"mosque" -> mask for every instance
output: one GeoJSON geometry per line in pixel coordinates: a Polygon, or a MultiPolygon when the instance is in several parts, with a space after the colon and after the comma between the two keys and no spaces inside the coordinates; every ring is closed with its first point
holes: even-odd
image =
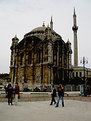
{"type": "MultiPolygon", "coordinates": [[[[42,89],[45,86],[49,87],[53,84],[57,84],[61,83],[65,84],[69,84],[69,82],[70,78],[79,77],[83,78],[84,74],[84,68],[78,66],[78,50],[77,37],[77,33],[78,27],[76,21],[76,15],[75,10],[74,8],[73,21],[73,27],[72,27],[74,38],[74,67],[72,64],[72,53],[71,44],[69,41],[65,42],[59,34],[54,31],[53,26],[53,21],[51,16],[50,26],[45,26],[44,22],[43,25],[40,27],[35,28],[31,31],[30,32],[25,34],[23,39],[20,42],[16,35],[12,40],[12,43],[10,48],[11,50],[10,70],[10,77],[13,84],[16,82],[18,82],[22,87],[26,85],[28,88],[33,89],[36,87],[38,87],[42,89]]],[[[89,74],[88,72],[88,76],[90,76],[89,74]]]]}
{"type": "Polygon", "coordinates": [[[10,71],[10,76],[13,83],[18,82],[22,84],[29,84],[27,85],[33,88],[38,87],[42,87],[45,85],[49,86],[53,84],[57,84],[65,82],[64,81],[66,77],[67,79],[67,73],[68,65],[71,66],[71,56],[72,52],[71,48],[71,44],[69,41],[65,43],[61,36],[53,30],[53,21],[51,16],[50,27],[48,25],[47,28],[43,22],[43,25],[40,27],[38,27],[34,29],[28,33],[24,35],[24,37],[20,42],[19,40],[16,36],[12,39],[11,52],[10,71]]]}

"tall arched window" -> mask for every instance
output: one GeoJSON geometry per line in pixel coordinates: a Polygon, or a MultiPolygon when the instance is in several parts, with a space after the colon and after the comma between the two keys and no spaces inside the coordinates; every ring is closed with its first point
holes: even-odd
{"type": "Polygon", "coordinates": [[[28,54],[28,64],[31,64],[32,62],[32,54],[31,50],[28,54]]]}
{"type": "Polygon", "coordinates": [[[23,65],[24,63],[24,55],[25,54],[21,53],[20,58],[20,65],[23,65]]]}
{"type": "Polygon", "coordinates": [[[40,50],[37,50],[36,53],[36,63],[40,63],[40,50]]]}
{"type": "Polygon", "coordinates": [[[44,47],[44,62],[47,62],[48,60],[48,47],[47,43],[44,47]]]}
{"type": "Polygon", "coordinates": [[[53,50],[53,59],[54,65],[57,65],[57,43],[55,43],[53,50]]]}

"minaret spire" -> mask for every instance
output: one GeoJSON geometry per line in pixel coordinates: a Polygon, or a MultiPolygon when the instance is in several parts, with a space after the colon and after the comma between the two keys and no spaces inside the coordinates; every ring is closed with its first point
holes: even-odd
{"type": "Polygon", "coordinates": [[[76,15],[75,12],[75,7],[74,10],[74,15],[76,15]]]}
{"type": "Polygon", "coordinates": [[[53,22],[52,17],[51,15],[50,27],[53,31],[53,22]]]}
{"type": "Polygon", "coordinates": [[[75,8],[74,8],[73,21],[73,27],[72,27],[74,38],[74,66],[78,66],[78,48],[77,37],[77,33],[78,27],[76,21],[76,17],[75,8]]]}

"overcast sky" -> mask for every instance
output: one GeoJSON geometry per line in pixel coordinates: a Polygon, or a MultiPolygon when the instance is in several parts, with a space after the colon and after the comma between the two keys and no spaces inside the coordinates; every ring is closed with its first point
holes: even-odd
{"type": "Polygon", "coordinates": [[[86,66],[91,68],[91,54],[90,56],[91,50],[91,0],[0,0],[0,73],[9,73],[10,57],[10,52],[11,54],[10,48],[13,36],[14,37],[17,33],[17,38],[18,36],[19,40],[22,40],[25,34],[29,32],[34,28],[42,26],[44,20],[46,27],[49,23],[52,15],[54,24],[54,29],[57,33],[61,35],[64,41],[67,42],[67,41],[69,37],[69,40],[72,44],[72,50],[73,48],[73,34],[72,30],[73,20],[73,10],[75,6],[77,16],[78,32],[78,49],[79,53],[78,62],[80,62],[80,59],[84,56],[88,59],[88,63],[86,66]]]}

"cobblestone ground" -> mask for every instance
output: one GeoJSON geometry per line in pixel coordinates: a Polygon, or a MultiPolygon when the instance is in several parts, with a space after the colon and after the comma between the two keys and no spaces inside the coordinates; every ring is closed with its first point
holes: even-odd
{"type": "Polygon", "coordinates": [[[56,109],[54,105],[50,106],[50,101],[43,101],[27,102],[19,102],[18,105],[9,106],[7,103],[8,102],[0,102],[0,121],[91,121],[91,102],[78,101],[74,100],[65,100],[65,107],[61,107],[61,103],[60,106],[57,108],[56,109]]]}

